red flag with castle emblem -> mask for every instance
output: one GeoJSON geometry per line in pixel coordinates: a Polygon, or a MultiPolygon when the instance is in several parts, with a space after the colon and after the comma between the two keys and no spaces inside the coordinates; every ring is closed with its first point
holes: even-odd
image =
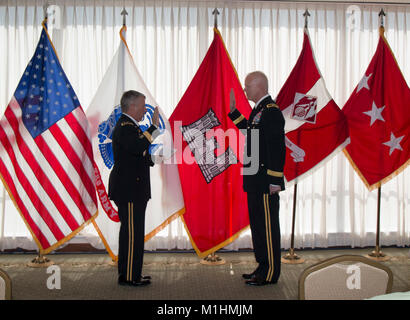
{"type": "Polygon", "coordinates": [[[345,154],[367,187],[371,190],[379,186],[399,173],[409,164],[410,150],[410,90],[400,70],[392,52],[384,36],[384,28],[381,27],[377,49],[363,77],[344,106],[343,111],[347,119],[352,143],[346,147],[345,154]]]}
{"type": "Polygon", "coordinates": [[[277,96],[276,100],[285,118],[286,145],[287,149],[284,174],[287,181],[291,181],[305,174],[318,164],[328,158],[337,150],[342,148],[349,143],[347,123],[345,117],[328,92],[315,60],[311,46],[308,30],[304,29],[304,39],[302,51],[294,68],[277,96]]]}
{"type": "Polygon", "coordinates": [[[229,94],[232,87],[237,101],[237,108],[244,116],[249,116],[251,108],[246,98],[221,36],[217,29],[214,29],[214,39],[195,76],[174,111],[169,120],[173,131],[175,154],[177,160],[186,210],[182,218],[193,246],[199,256],[204,257],[235,240],[242,230],[249,225],[247,202],[247,197],[243,190],[243,176],[241,175],[244,138],[228,117],[229,109],[229,94]]]}

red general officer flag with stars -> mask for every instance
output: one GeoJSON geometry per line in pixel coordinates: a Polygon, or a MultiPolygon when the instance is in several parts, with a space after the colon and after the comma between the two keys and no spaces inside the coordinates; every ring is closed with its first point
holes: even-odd
{"type": "Polygon", "coordinates": [[[344,106],[343,111],[347,119],[351,138],[351,142],[345,149],[345,154],[369,190],[376,188],[402,171],[409,164],[410,150],[410,90],[402,74],[384,35],[384,28],[381,27],[378,45],[375,53],[363,77],[344,106]]]}
{"type": "Polygon", "coordinates": [[[48,34],[46,26],[43,22],[43,29],[36,49],[0,122],[0,176],[10,196],[30,231],[41,253],[45,254],[53,250],[74,236],[97,215],[97,204],[93,164],[93,155],[87,119],[77,98],[61,66],[48,34]]]}
{"type": "Polygon", "coordinates": [[[174,144],[186,210],[185,214],[181,216],[192,244],[199,257],[204,257],[235,240],[243,229],[249,225],[249,221],[246,195],[243,190],[242,161],[244,138],[227,115],[229,111],[229,94],[232,87],[237,101],[237,108],[244,116],[249,116],[251,108],[246,98],[219,31],[214,28],[214,39],[195,76],[169,119],[174,136],[174,144]],[[230,135],[229,139],[225,138],[225,134],[230,135]]]}
{"type": "Polygon", "coordinates": [[[287,181],[295,181],[310,172],[314,167],[328,159],[338,151],[345,147],[349,142],[347,123],[343,114],[328,92],[315,60],[307,28],[305,28],[303,46],[301,53],[290,75],[277,96],[276,100],[285,118],[285,141],[287,149],[284,174],[287,181]]]}

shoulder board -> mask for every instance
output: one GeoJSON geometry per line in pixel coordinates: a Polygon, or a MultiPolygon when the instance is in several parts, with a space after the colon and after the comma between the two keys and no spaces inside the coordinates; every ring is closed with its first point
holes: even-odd
{"type": "Polygon", "coordinates": [[[278,108],[279,110],[279,106],[273,103],[271,103],[267,105],[266,108],[278,108]]]}
{"type": "Polygon", "coordinates": [[[122,126],[129,125],[133,125],[131,126],[135,125],[133,123],[129,121],[124,121],[126,122],[122,122],[121,125],[122,126]]]}

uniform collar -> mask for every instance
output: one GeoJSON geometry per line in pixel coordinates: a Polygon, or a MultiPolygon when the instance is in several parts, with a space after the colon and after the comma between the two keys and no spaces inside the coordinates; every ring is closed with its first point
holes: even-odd
{"type": "Polygon", "coordinates": [[[137,126],[139,126],[137,121],[132,117],[126,113],[122,112],[124,113],[122,114],[126,116],[133,121],[137,126]]]}
{"type": "Polygon", "coordinates": [[[255,107],[255,109],[259,107],[262,101],[268,97],[270,97],[270,95],[268,94],[264,96],[255,104],[254,109],[255,107]]]}

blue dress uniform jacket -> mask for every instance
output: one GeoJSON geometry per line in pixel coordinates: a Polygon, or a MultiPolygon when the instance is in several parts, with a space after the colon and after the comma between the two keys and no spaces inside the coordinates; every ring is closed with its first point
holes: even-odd
{"type": "Polygon", "coordinates": [[[243,275],[247,279],[252,278],[246,282],[251,285],[263,285],[277,282],[280,275],[280,248],[279,197],[277,193],[270,195],[270,184],[277,185],[283,190],[285,189],[283,172],[286,150],[284,128],[285,121],[282,113],[271,97],[267,96],[253,109],[248,120],[236,109],[228,115],[237,127],[247,131],[245,152],[251,160],[251,164],[244,164],[244,167],[254,166],[255,157],[251,154],[252,148],[251,129],[257,129],[259,136],[259,144],[256,151],[259,158],[258,169],[255,174],[243,176],[243,187],[247,195],[250,225],[252,234],[252,239],[255,256],[258,266],[251,274],[243,275]]]}
{"type": "MultiPolygon", "coordinates": [[[[246,141],[247,147],[245,151],[248,157],[252,157],[251,134],[251,129],[258,129],[259,133],[259,168],[257,173],[253,175],[244,175],[243,180],[243,187],[245,192],[258,192],[269,193],[269,184],[280,185],[282,190],[285,190],[283,172],[286,152],[284,126],[285,121],[281,111],[269,95],[258,104],[252,111],[248,120],[236,109],[232,112],[228,114],[230,118],[239,129],[247,129],[247,134],[246,141]]],[[[253,164],[244,164],[244,167],[248,167],[253,164]]]]}

